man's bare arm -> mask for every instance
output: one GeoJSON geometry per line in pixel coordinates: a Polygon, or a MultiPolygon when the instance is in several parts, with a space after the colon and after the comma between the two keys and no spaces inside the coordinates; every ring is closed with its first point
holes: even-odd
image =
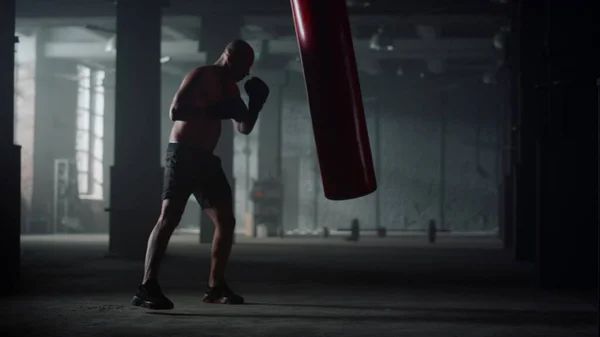
{"type": "Polygon", "coordinates": [[[255,125],[258,118],[259,113],[262,108],[262,104],[253,104],[251,101],[245,114],[239,115],[240,117],[232,119],[235,127],[239,132],[245,135],[249,135],[253,129],[255,125]]]}
{"type": "Polygon", "coordinates": [[[248,135],[253,129],[258,117],[258,115],[269,95],[269,89],[267,84],[261,79],[257,77],[253,77],[245,82],[244,87],[249,98],[248,109],[248,114],[244,115],[244,118],[236,124],[236,127],[240,133],[248,135]]]}
{"type": "Polygon", "coordinates": [[[220,79],[209,71],[198,68],[190,73],[184,80],[174,98],[170,108],[169,114],[172,121],[185,121],[210,118],[213,119],[239,119],[239,116],[244,116],[248,114],[248,109],[241,98],[231,98],[219,101],[215,103],[211,98],[219,96],[218,88],[220,88],[220,79]]]}

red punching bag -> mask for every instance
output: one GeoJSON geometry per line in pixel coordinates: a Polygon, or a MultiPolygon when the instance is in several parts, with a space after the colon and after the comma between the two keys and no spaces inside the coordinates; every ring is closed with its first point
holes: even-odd
{"type": "Polygon", "coordinates": [[[345,200],[365,196],[375,191],[377,187],[367,130],[347,9],[345,0],[291,0],[295,26],[301,57],[311,117],[323,184],[325,197],[332,200],[345,200]]]}

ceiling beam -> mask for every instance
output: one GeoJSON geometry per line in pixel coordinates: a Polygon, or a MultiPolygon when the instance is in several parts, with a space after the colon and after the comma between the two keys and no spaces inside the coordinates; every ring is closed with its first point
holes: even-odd
{"type": "MultiPolygon", "coordinates": [[[[433,41],[426,41],[418,39],[397,39],[393,41],[394,51],[376,52],[369,49],[369,40],[354,40],[354,49],[357,58],[386,59],[428,59],[435,58],[439,59],[452,58],[483,59],[492,58],[497,55],[490,39],[440,39],[433,41]]],[[[106,52],[106,44],[95,42],[78,43],[72,42],[48,42],[45,47],[45,55],[50,58],[93,59],[110,59],[115,56],[106,52]]],[[[180,41],[170,41],[162,42],[162,56],[169,56],[176,61],[205,61],[205,55],[198,52],[198,40],[182,40],[180,41]]],[[[298,56],[298,46],[295,37],[269,41],[269,52],[278,55],[286,54],[292,57],[298,56]]]]}
{"type": "Polygon", "coordinates": [[[161,70],[166,73],[172,75],[180,77],[182,77],[186,75],[186,71],[177,66],[169,64],[162,64],[161,66],[161,70]]]}
{"type": "Polygon", "coordinates": [[[192,37],[172,27],[167,25],[163,25],[162,28],[162,34],[170,37],[174,39],[175,40],[184,40],[192,38],[192,37]]]}
{"type": "MultiPolygon", "coordinates": [[[[434,41],[429,41],[418,39],[397,39],[393,40],[394,51],[386,51],[376,52],[370,49],[368,39],[355,39],[353,43],[356,57],[367,56],[371,56],[378,59],[394,58],[403,59],[455,58],[484,58],[493,57],[497,52],[493,47],[491,39],[438,39],[434,41]]],[[[287,38],[270,42],[270,52],[276,54],[288,53],[293,54],[298,54],[298,46],[295,38],[287,38]]]]}
{"type": "MultiPolygon", "coordinates": [[[[103,60],[109,60],[114,59],[115,55],[106,51],[106,43],[90,42],[83,43],[73,42],[48,42],[45,46],[45,55],[49,58],[76,59],[103,60]]],[[[168,41],[162,42],[161,47],[162,52],[160,56],[168,56],[177,61],[192,61],[204,62],[205,58],[204,53],[198,53],[198,41],[190,40],[184,40],[182,41],[168,41]]]]}
{"type": "MultiPolygon", "coordinates": [[[[457,23],[464,24],[472,24],[474,25],[483,23],[488,24],[496,24],[501,25],[507,22],[508,18],[490,15],[456,15],[440,14],[438,15],[350,15],[349,20],[351,25],[360,26],[371,25],[376,26],[385,25],[411,24],[418,25],[441,25],[457,23]]],[[[293,25],[293,20],[291,15],[262,16],[257,15],[255,16],[245,16],[244,19],[245,24],[250,25],[280,26],[293,25]]]]}
{"type": "MultiPolygon", "coordinates": [[[[490,15],[505,15],[507,6],[494,4],[490,1],[460,0],[421,0],[419,1],[385,1],[381,3],[374,3],[372,7],[359,9],[349,8],[350,14],[363,15],[382,15],[427,13],[438,14],[477,14],[486,13],[490,15]]],[[[200,15],[204,13],[240,13],[248,15],[290,15],[290,2],[279,0],[263,0],[259,1],[237,0],[221,0],[216,2],[212,0],[179,0],[171,2],[170,6],[163,9],[163,15],[200,15]]],[[[114,16],[116,11],[113,1],[87,0],[19,0],[17,4],[16,13],[18,17],[40,18],[47,17],[82,17],[96,15],[114,16]]]]}
{"type": "MultiPolygon", "coordinates": [[[[434,25],[458,23],[475,25],[481,23],[501,25],[506,24],[508,19],[500,16],[484,15],[422,15],[414,16],[406,15],[402,16],[398,15],[350,15],[350,23],[355,26],[407,24],[424,25],[434,25]]],[[[15,26],[24,28],[29,27],[35,28],[39,27],[68,26],[83,26],[91,24],[106,25],[115,25],[115,16],[92,16],[80,17],[43,17],[39,18],[17,17],[15,26]]],[[[277,26],[293,26],[293,21],[291,15],[249,15],[244,17],[244,25],[257,26],[267,29],[277,26]]],[[[162,21],[164,26],[176,25],[177,27],[182,26],[197,28],[201,28],[201,17],[189,15],[163,15],[162,21]]]]}
{"type": "MultiPolygon", "coordinates": [[[[33,28],[42,27],[82,26],[90,25],[91,24],[100,25],[115,26],[116,22],[116,16],[106,16],[90,15],[92,16],[76,17],[63,16],[61,17],[43,17],[39,18],[17,17],[16,20],[16,26],[25,28],[29,27],[33,28]]],[[[162,24],[166,26],[174,25],[177,26],[186,26],[192,28],[201,28],[201,18],[197,16],[183,15],[162,15],[162,24]]]]}
{"type": "Polygon", "coordinates": [[[95,30],[83,27],[70,27],[77,31],[81,31],[85,34],[90,36],[97,40],[104,41],[108,40],[113,34],[108,33],[95,30]]]}

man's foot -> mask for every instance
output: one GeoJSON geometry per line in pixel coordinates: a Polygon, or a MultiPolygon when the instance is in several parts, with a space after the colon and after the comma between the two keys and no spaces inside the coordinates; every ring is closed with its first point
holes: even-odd
{"type": "Polygon", "coordinates": [[[203,297],[202,301],[206,303],[221,304],[244,304],[244,299],[242,296],[235,294],[226,284],[222,284],[217,286],[207,288],[207,289],[203,297]]]}
{"type": "Polygon", "coordinates": [[[149,282],[146,284],[140,285],[137,291],[132,300],[131,305],[143,307],[148,309],[163,310],[173,309],[174,305],[162,292],[158,284],[155,280],[154,282],[149,282]]]}

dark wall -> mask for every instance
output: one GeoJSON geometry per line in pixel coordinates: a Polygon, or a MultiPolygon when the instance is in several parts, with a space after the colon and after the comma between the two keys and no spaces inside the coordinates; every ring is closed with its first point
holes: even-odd
{"type": "MultiPolygon", "coordinates": [[[[445,144],[446,149],[444,207],[447,228],[458,231],[494,230],[497,226],[497,200],[499,115],[505,110],[503,98],[505,88],[499,85],[484,85],[479,78],[463,77],[396,79],[382,86],[378,78],[363,76],[361,83],[374,161],[379,155],[374,147],[377,134],[374,128],[378,99],[383,100],[380,112],[380,173],[378,177],[382,225],[398,229],[422,229],[429,218],[438,219],[440,206],[440,143],[441,115],[445,114],[446,125],[445,144]]],[[[342,227],[356,217],[367,227],[374,226],[375,214],[375,197],[371,195],[354,200],[340,202],[326,201],[321,190],[320,178],[315,182],[312,128],[301,77],[295,77],[287,91],[288,99],[284,108],[284,157],[299,156],[300,160],[300,182],[299,223],[301,227],[312,227],[316,216],[319,226],[342,227]],[[316,194],[319,202],[313,202],[316,194]]]]}
{"type": "MultiPolygon", "coordinates": [[[[399,79],[382,86],[378,78],[365,76],[361,82],[374,160],[381,166],[378,180],[382,225],[398,229],[421,229],[429,218],[439,218],[440,194],[440,118],[443,112],[446,120],[445,203],[446,222],[449,229],[470,231],[494,229],[497,225],[498,114],[504,110],[503,86],[484,85],[477,79],[465,80],[439,79],[399,79]],[[374,148],[377,134],[374,125],[379,110],[381,155],[374,148]]],[[[283,153],[286,170],[297,173],[288,185],[297,187],[296,198],[286,212],[287,226],[313,227],[316,221],[319,226],[342,227],[353,218],[357,218],[368,227],[374,225],[376,203],[373,195],[349,201],[333,202],[323,198],[320,178],[315,170],[314,149],[310,116],[307,106],[304,86],[301,74],[292,74],[289,85],[285,91],[283,126],[283,153]]],[[[59,74],[76,74],[75,63],[56,60],[39,60],[36,77],[35,174],[33,205],[34,217],[52,220],[53,164],[55,158],[75,158],[75,127],[77,82],[59,74]]],[[[109,206],[109,171],[113,161],[114,143],[113,137],[114,111],[114,74],[109,72],[106,80],[105,125],[105,201],[83,201],[81,217],[90,231],[107,231],[108,219],[103,207],[109,206]]],[[[168,109],[172,98],[183,78],[163,73],[161,107],[163,117],[161,132],[161,165],[164,164],[165,149],[172,124],[168,117],[168,109]]],[[[183,226],[197,226],[199,208],[192,201],[182,221],[183,226]]]]}

